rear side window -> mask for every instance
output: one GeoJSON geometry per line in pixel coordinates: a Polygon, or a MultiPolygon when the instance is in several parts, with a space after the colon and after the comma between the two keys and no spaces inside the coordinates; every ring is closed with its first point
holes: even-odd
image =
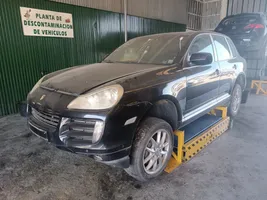
{"type": "Polygon", "coordinates": [[[234,44],[231,39],[227,38],[228,43],[230,46],[232,53],[233,57],[237,57],[239,54],[234,44]]]}
{"type": "Polygon", "coordinates": [[[216,35],[211,36],[213,37],[215,47],[217,52],[218,58],[219,61],[231,59],[232,58],[230,50],[228,45],[225,39],[225,37],[216,35]]]}

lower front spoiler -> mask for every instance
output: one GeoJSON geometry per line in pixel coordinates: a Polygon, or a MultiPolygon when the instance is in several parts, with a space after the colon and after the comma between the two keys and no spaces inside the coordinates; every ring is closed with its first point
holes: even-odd
{"type": "Polygon", "coordinates": [[[100,161],[100,162],[113,167],[123,168],[126,169],[124,168],[129,168],[130,164],[130,160],[129,156],[127,156],[116,160],[108,161],[100,161]]]}
{"type": "Polygon", "coordinates": [[[95,161],[103,163],[114,167],[123,168],[128,168],[130,165],[130,159],[129,155],[130,153],[131,147],[129,147],[115,151],[109,152],[104,151],[106,152],[104,153],[100,151],[102,150],[96,150],[92,151],[88,149],[80,149],[60,146],[56,146],[57,148],[65,151],[69,151],[76,154],[81,154],[89,157],[94,159],[95,161]]]}

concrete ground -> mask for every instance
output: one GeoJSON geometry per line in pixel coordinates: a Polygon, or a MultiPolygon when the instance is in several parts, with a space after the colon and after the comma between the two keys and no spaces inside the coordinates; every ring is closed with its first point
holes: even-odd
{"type": "Polygon", "coordinates": [[[267,200],[267,97],[253,95],[247,105],[243,105],[239,115],[235,121],[234,128],[224,134],[187,163],[178,168],[171,174],[164,174],[157,179],[147,183],[139,183],[127,175],[123,170],[112,168],[96,162],[86,157],[73,154],[59,150],[28,132],[26,125],[26,120],[17,115],[8,116],[0,119],[0,199],[17,199],[22,200],[39,199],[44,200],[49,199],[53,200],[58,199],[80,200],[97,199],[120,200],[143,199],[152,200],[163,199],[170,200],[174,199],[187,200],[193,199],[204,200],[267,200]]]}

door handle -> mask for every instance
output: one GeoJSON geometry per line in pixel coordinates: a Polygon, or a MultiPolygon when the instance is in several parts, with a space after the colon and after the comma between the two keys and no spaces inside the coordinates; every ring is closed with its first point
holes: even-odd
{"type": "Polygon", "coordinates": [[[233,68],[234,69],[236,70],[237,69],[237,65],[234,65],[233,68]]]}
{"type": "Polygon", "coordinates": [[[215,73],[218,75],[220,75],[220,70],[218,69],[216,69],[215,73]]]}

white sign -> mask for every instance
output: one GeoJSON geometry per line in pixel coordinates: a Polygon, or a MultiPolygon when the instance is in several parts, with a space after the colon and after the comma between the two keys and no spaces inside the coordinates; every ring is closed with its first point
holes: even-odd
{"type": "Polygon", "coordinates": [[[73,25],[72,14],[67,13],[63,13],[51,11],[35,9],[32,8],[20,7],[20,10],[22,23],[24,35],[29,36],[55,37],[74,38],[73,29],[73,25]]]}

